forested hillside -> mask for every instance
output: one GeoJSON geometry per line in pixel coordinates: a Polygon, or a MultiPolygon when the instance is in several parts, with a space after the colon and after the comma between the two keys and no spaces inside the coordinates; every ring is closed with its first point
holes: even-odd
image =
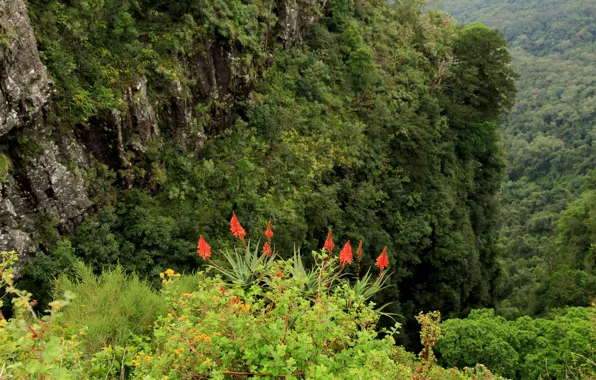
{"type": "Polygon", "coordinates": [[[53,81],[51,98],[45,106],[42,119],[34,123],[23,117],[22,124],[1,137],[6,171],[3,178],[4,195],[15,211],[3,213],[4,247],[22,251],[19,285],[32,291],[39,301],[48,300],[54,275],[68,272],[77,258],[99,271],[120,263],[126,270],[157,282],[159,273],[167,268],[190,273],[201,266],[195,251],[198,235],[206,236],[216,249],[231,246],[225,227],[233,211],[250,231],[259,231],[268,219],[281,233],[273,245],[288,258],[295,246],[305,253],[321,247],[329,227],[338,240],[364,241],[364,264],[369,264],[386,245],[394,267],[388,288],[376,299],[410,323],[417,311],[439,309],[446,315],[456,316],[478,306],[493,306],[498,268],[495,258],[497,195],[504,166],[502,138],[497,124],[514,103],[514,73],[509,67],[510,57],[501,34],[479,24],[463,28],[436,12],[425,13],[417,2],[388,6],[385,2],[317,1],[244,2],[240,1],[44,1],[30,0],[27,5],[41,60],[53,81]]]}
{"type": "Polygon", "coordinates": [[[596,226],[596,177],[594,173],[596,125],[596,71],[593,64],[596,59],[596,4],[592,1],[522,1],[447,0],[431,3],[450,14],[463,24],[484,23],[501,31],[511,48],[513,69],[520,75],[516,84],[518,92],[515,105],[503,124],[507,169],[500,197],[501,215],[498,249],[501,253],[503,271],[496,310],[474,310],[467,319],[454,319],[441,324],[446,336],[438,347],[443,365],[463,365],[480,362],[502,375],[515,379],[558,378],[593,378],[588,373],[578,370],[594,345],[594,336],[590,333],[593,310],[570,306],[590,306],[596,294],[595,260],[596,226]]]}
{"type": "Polygon", "coordinates": [[[70,0],[0,0],[0,251],[0,270],[3,314],[0,318],[0,374],[21,378],[117,378],[202,379],[207,378],[488,379],[494,376],[482,366],[447,370],[437,366],[433,350],[439,336],[439,309],[446,318],[464,315],[474,307],[494,306],[499,274],[496,239],[499,187],[505,164],[499,125],[514,103],[514,78],[506,43],[501,34],[479,23],[462,28],[438,12],[426,12],[419,1],[281,0],[246,1],[238,0],[70,0]],[[418,357],[396,345],[396,341],[420,351],[418,357]]]}
{"type": "Polygon", "coordinates": [[[506,276],[503,285],[505,301],[501,304],[501,311],[507,315],[540,314],[556,307],[589,305],[596,291],[594,244],[596,240],[594,220],[594,176],[596,125],[596,23],[596,4],[592,1],[500,1],[445,0],[440,6],[464,24],[479,21],[501,30],[511,47],[514,69],[519,73],[517,101],[503,127],[507,157],[507,175],[501,195],[502,215],[499,244],[505,258],[506,276]]]}
{"type": "Polygon", "coordinates": [[[594,312],[587,307],[596,293],[596,175],[593,171],[596,104],[596,4],[592,1],[445,0],[439,6],[454,18],[421,1],[349,0],[0,0],[0,333],[0,378],[197,378],[487,379],[594,378],[594,312]]]}

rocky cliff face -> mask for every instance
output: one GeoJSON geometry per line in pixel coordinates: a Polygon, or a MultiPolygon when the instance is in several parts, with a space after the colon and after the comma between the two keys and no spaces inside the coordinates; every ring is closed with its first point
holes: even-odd
{"type": "MultiPolygon", "coordinates": [[[[270,61],[261,59],[251,70],[236,63],[241,52],[233,45],[211,38],[198,41],[203,48],[199,53],[177,57],[181,66],[192,78],[196,78],[196,84],[185,88],[176,80],[153,101],[148,95],[147,78],[143,75],[122,91],[123,107],[95,115],[83,126],[76,126],[70,130],[54,130],[53,121],[49,120],[52,104],[52,84],[46,69],[40,60],[36,39],[24,0],[0,0],[0,250],[15,250],[23,256],[34,254],[39,248],[36,237],[35,219],[42,213],[53,217],[62,233],[71,233],[84,218],[94,211],[93,196],[97,190],[83,178],[98,165],[104,165],[120,174],[118,187],[129,188],[139,184],[132,172],[149,145],[161,145],[165,138],[173,139],[184,152],[200,149],[206,136],[219,133],[233,123],[248,97],[259,74],[270,61]],[[35,148],[24,155],[20,146],[27,140],[35,140],[35,148]],[[198,104],[208,107],[197,111],[198,104]]],[[[277,7],[279,23],[264,36],[264,49],[268,50],[267,39],[274,39],[286,47],[300,42],[308,25],[314,22],[321,4],[320,0],[279,0],[277,7]]]]}
{"type": "Polygon", "coordinates": [[[25,5],[22,0],[0,0],[0,136],[5,134],[14,128],[34,122],[40,118],[42,109],[49,99],[50,95],[50,84],[46,70],[39,59],[35,37],[29,19],[25,5]]]}
{"type": "Polygon", "coordinates": [[[90,166],[86,147],[69,134],[59,137],[52,136],[52,131],[44,119],[51,100],[52,86],[46,69],[39,58],[35,36],[23,0],[0,0],[0,150],[4,163],[4,175],[0,176],[0,250],[15,250],[22,255],[33,254],[38,248],[33,237],[35,230],[34,218],[41,213],[50,214],[58,220],[62,231],[71,231],[83,218],[92,205],[88,195],[88,188],[83,179],[82,170],[90,166]],[[15,153],[14,145],[33,137],[38,141],[36,152],[26,155],[15,153]]]}
{"type": "MultiPolygon", "coordinates": [[[[22,0],[0,0],[0,139],[5,142],[7,133],[18,133],[18,129],[39,127],[43,122],[43,110],[50,98],[51,88],[47,72],[38,56],[36,41],[29,19],[26,7],[22,0]]],[[[31,253],[35,249],[28,232],[29,217],[35,210],[33,195],[23,190],[19,183],[9,172],[9,168],[12,164],[7,145],[3,144],[0,148],[4,157],[5,175],[1,177],[0,191],[0,250],[14,249],[22,253],[31,253]]],[[[34,180],[41,181],[42,167],[37,167],[30,173],[34,180]]],[[[49,179],[54,173],[47,172],[45,177],[49,179]]]]}

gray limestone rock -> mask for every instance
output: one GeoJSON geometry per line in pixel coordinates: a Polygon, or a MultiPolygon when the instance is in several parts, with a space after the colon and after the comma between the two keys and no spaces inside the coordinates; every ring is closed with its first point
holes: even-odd
{"type": "Polygon", "coordinates": [[[12,129],[40,116],[40,112],[50,97],[50,82],[45,68],[39,58],[33,29],[29,21],[27,9],[23,0],[0,0],[0,136],[5,134],[12,129]]]}
{"type": "Polygon", "coordinates": [[[325,7],[327,0],[281,0],[279,3],[279,19],[278,23],[279,29],[279,38],[283,41],[286,46],[291,46],[298,42],[302,41],[306,28],[314,23],[320,16],[320,9],[325,7]]]}
{"type": "Polygon", "coordinates": [[[35,252],[35,247],[28,233],[24,231],[30,230],[31,224],[31,220],[34,210],[26,193],[20,189],[18,183],[10,174],[7,179],[0,184],[0,251],[10,251],[14,250],[21,254],[31,254],[35,252]]]}
{"type": "Polygon", "coordinates": [[[147,80],[144,76],[137,80],[135,84],[126,90],[125,95],[128,104],[129,112],[128,128],[125,131],[125,140],[136,150],[142,150],[144,144],[154,140],[159,136],[159,132],[156,115],[150,102],[147,95],[147,80]]]}
{"type": "Polygon", "coordinates": [[[92,204],[87,195],[87,189],[82,178],[67,169],[57,158],[59,154],[59,147],[52,142],[42,155],[32,159],[32,164],[28,166],[26,171],[32,193],[36,200],[38,211],[52,213],[58,217],[63,227],[71,228],[82,220],[86,210],[90,208],[92,204]]]}

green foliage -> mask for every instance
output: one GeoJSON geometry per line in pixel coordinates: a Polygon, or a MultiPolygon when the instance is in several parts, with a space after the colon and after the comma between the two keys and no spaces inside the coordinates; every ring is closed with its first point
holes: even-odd
{"type": "Polygon", "coordinates": [[[43,311],[51,300],[53,295],[53,284],[55,279],[61,275],[72,275],[77,260],[74,249],[70,241],[66,238],[61,238],[53,246],[49,253],[40,252],[32,258],[25,262],[19,273],[18,287],[21,289],[26,289],[34,294],[34,298],[39,305],[39,310],[43,311]]]}
{"type": "MultiPolygon", "coordinates": [[[[7,321],[0,313],[0,374],[21,379],[30,379],[34,378],[43,379],[55,378],[68,379],[83,375],[80,358],[77,351],[78,347],[76,336],[59,336],[54,329],[62,315],[61,311],[73,297],[69,292],[64,295],[65,300],[57,300],[51,303],[47,314],[43,316],[38,316],[33,309],[34,304],[31,300],[31,294],[27,292],[16,288],[14,282],[14,265],[17,259],[17,252],[3,252],[0,256],[0,289],[15,297],[12,299],[16,317],[7,321]]],[[[4,301],[0,300],[0,308],[4,301]]]]}
{"type": "Polygon", "coordinates": [[[135,376],[160,377],[166,375],[172,378],[209,375],[219,378],[236,373],[243,375],[264,374],[271,376],[291,375],[309,377],[326,377],[332,374],[344,378],[360,378],[367,372],[375,379],[398,374],[390,359],[393,349],[393,338],[375,339],[376,333],[366,326],[374,325],[376,314],[362,303],[351,299],[346,287],[338,288],[330,294],[322,283],[319,302],[314,303],[295,292],[301,280],[286,276],[292,263],[277,262],[277,269],[263,271],[261,279],[267,286],[230,287],[219,278],[202,277],[198,291],[179,295],[174,276],[172,284],[166,283],[166,296],[170,303],[172,312],[158,322],[155,330],[156,346],[155,351],[145,352],[151,359],[139,359],[135,376]]]}
{"type": "Polygon", "coordinates": [[[12,165],[12,162],[9,156],[4,153],[0,153],[0,182],[3,182],[7,180],[9,171],[12,165]]]}
{"type": "MultiPolygon", "coordinates": [[[[2,285],[17,296],[15,304],[17,316],[7,321],[0,317],[0,361],[3,375],[27,379],[51,379],[159,378],[182,379],[191,377],[238,378],[289,376],[302,378],[385,379],[498,379],[483,367],[444,370],[427,360],[438,335],[439,313],[418,317],[423,325],[422,341],[429,345],[421,363],[394,342],[397,326],[381,337],[375,328],[380,316],[374,311],[374,305],[355,295],[346,281],[332,288],[318,277],[317,298],[306,298],[301,290],[306,278],[292,275],[295,266],[292,260],[277,260],[268,267],[262,267],[260,282],[248,287],[211,275],[211,270],[196,274],[193,289],[186,293],[181,286],[181,275],[169,269],[160,274],[163,286],[160,296],[154,294],[136,278],[123,275],[120,268],[96,277],[85,267],[79,265],[80,280],[73,282],[65,277],[61,278],[57,288],[72,287],[76,294],[65,294],[70,302],[53,301],[50,315],[39,319],[31,309],[29,294],[14,288],[11,265],[15,262],[16,254],[4,254],[0,270],[2,285]],[[159,314],[151,334],[128,339],[118,334],[127,330],[145,334],[145,323],[152,318],[151,306],[158,306],[152,312],[159,314]],[[81,356],[81,344],[91,349],[91,356],[81,356]],[[151,301],[144,305],[137,303],[147,296],[151,301]],[[126,346],[113,346],[119,337],[126,346]],[[91,327],[101,320],[99,330],[91,327]],[[153,302],[163,301],[162,308],[153,302]],[[106,333],[112,336],[106,340],[106,333]]],[[[322,261],[314,270],[325,271],[325,261],[337,261],[324,252],[315,254],[322,261]]]]}
{"type": "Polygon", "coordinates": [[[67,3],[56,0],[48,1],[30,0],[29,7],[40,47],[40,55],[57,84],[59,97],[54,108],[60,122],[70,124],[82,123],[95,129],[92,118],[112,109],[119,109],[126,112],[123,96],[124,90],[132,85],[142,76],[150,77],[151,85],[162,90],[174,81],[180,81],[185,87],[192,82],[183,70],[176,56],[181,55],[193,56],[210,47],[210,39],[224,39],[237,46],[236,63],[240,66],[253,66],[267,57],[261,48],[262,37],[273,20],[271,13],[255,4],[237,1],[232,2],[224,1],[177,2],[147,1],[140,0],[123,3],[117,0],[79,0],[67,3]]]}
{"type": "Polygon", "coordinates": [[[447,85],[448,103],[444,105],[448,110],[452,107],[457,108],[453,112],[455,121],[460,127],[466,125],[465,123],[479,123],[489,120],[499,120],[512,106],[516,91],[514,81],[517,76],[509,66],[511,61],[506,42],[498,31],[492,30],[480,23],[473,23],[461,29],[454,42],[453,52],[457,63],[454,68],[450,80],[447,85]]]}
{"type": "Polygon", "coordinates": [[[270,269],[275,259],[275,255],[267,256],[259,253],[259,245],[255,244],[253,249],[249,241],[244,249],[223,250],[222,253],[226,260],[223,267],[215,265],[216,270],[222,274],[228,281],[239,285],[248,287],[261,280],[262,274],[270,269]]]}
{"type": "Polygon", "coordinates": [[[513,320],[508,320],[495,314],[494,310],[485,309],[472,311],[466,319],[454,319],[443,322],[441,326],[444,334],[437,347],[441,358],[440,363],[446,366],[464,366],[480,362],[493,371],[509,378],[522,379],[555,378],[570,378],[582,373],[588,378],[587,373],[593,373],[595,369],[589,361],[593,356],[593,348],[596,342],[593,332],[594,310],[587,308],[568,308],[553,312],[546,318],[532,319],[526,316],[513,320]]]}
{"type": "Polygon", "coordinates": [[[169,267],[179,270],[190,271],[198,266],[198,259],[195,252],[196,243],[188,241],[185,237],[189,235],[183,226],[179,225],[173,215],[165,212],[158,202],[147,194],[139,191],[129,191],[116,210],[106,210],[83,223],[75,240],[76,254],[95,270],[105,269],[118,264],[128,271],[135,272],[144,277],[156,278],[157,274],[169,267]]]}
{"type": "Polygon", "coordinates": [[[137,276],[125,274],[121,266],[105,272],[95,276],[92,271],[82,263],[78,263],[75,268],[75,276],[61,275],[56,281],[56,287],[55,294],[60,295],[68,291],[75,297],[63,312],[62,322],[68,326],[69,331],[80,331],[80,347],[88,356],[111,346],[124,346],[130,341],[132,336],[143,336],[149,334],[157,317],[165,312],[165,306],[162,297],[150,288],[148,284],[139,280],[137,276]]]}

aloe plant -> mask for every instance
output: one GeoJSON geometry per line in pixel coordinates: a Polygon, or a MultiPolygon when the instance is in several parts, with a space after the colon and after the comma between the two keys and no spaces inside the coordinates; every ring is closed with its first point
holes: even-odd
{"type": "Polygon", "coordinates": [[[268,270],[272,266],[276,256],[274,252],[271,256],[260,253],[258,242],[252,249],[250,240],[244,248],[225,249],[221,251],[227,262],[222,266],[212,264],[211,266],[220,273],[230,282],[244,286],[249,286],[253,284],[257,281],[262,278],[262,273],[268,270]]]}
{"type": "Polygon", "coordinates": [[[375,294],[388,287],[387,282],[388,278],[387,271],[384,271],[372,281],[372,275],[370,269],[362,278],[358,278],[351,286],[357,298],[361,298],[365,301],[371,298],[375,294]]]}

